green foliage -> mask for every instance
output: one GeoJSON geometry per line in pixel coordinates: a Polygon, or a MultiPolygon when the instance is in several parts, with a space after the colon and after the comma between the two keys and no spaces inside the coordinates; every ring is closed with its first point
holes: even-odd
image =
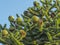
{"type": "Polygon", "coordinates": [[[16,21],[13,16],[9,16],[8,19],[10,23],[10,27],[8,28],[6,28],[6,23],[3,27],[0,23],[0,42],[4,44],[5,45],[59,45],[60,43],[60,1],[58,0],[40,0],[40,3],[36,1],[33,2],[33,5],[35,6],[31,7],[30,7],[25,11],[24,12],[21,16],[23,17],[21,18],[17,13],[16,15],[17,19],[16,17],[16,21]],[[42,6],[40,4],[41,2],[42,6]]]}

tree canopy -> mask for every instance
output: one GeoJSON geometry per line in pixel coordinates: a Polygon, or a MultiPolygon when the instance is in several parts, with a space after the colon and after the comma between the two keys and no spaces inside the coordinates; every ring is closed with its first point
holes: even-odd
{"type": "Polygon", "coordinates": [[[40,0],[40,2],[35,1],[33,2],[33,6],[28,8],[28,9],[23,12],[23,14],[21,14],[22,18],[18,15],[20,14],[16,14],[17,19],[16,17],[16,20],[13,16],[9,16],[8,19],[10,23],[10,27],[8,28],[6,28],[6,23],[3,27],[0,23],[0,42],[4,44],[5,45],[59,45],[60,43],[60,1],[58,0],[40,0]]]}

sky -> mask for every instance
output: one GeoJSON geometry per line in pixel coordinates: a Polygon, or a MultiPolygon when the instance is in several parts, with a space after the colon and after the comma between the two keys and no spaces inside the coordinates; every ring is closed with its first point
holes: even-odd
{"type": "MultiPolygon", "coordinates": [[[[9,25],[8,16],[12,15],[13,16],[16,18],[16,13],[20,14],[19,15],[23,13],[27,8],[33,6],[33,1],[35,0],[0,0],[0,24],[5,25],[3,24],[7,24],[7,27],[9,27],[9,25]]],[[[1,44],[0,43],[0,45],[1,45],[1,44]]]]}
{"type": "Polygon", "coordinates": [[[25,10],[29,7],[33,6],[33,1],[35,0],[0,0],[0,24],[4,25],[6,22],[8,28],[9,26],[8,16],[12,15],[12,16],[16,17],[16,13],[20,14],[19,15],[23,13],[24,11],[25,10]]]}

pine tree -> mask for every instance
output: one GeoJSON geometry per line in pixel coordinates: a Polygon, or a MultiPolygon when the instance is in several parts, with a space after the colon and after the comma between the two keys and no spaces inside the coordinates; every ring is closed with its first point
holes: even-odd
{"type": "Polygon", "coordinates": [[[33,2],[33,7],[29,7],[26,11],[23,12],[23,14],[21,14],[21,18],[17,13],[16,16],[17,17],[15,20],[13,16],[9,16],[8,19],[10,23],[10,27],[8,28],[6,28],[6,23],[3,27],[0,23],[0,43],[3,43],[5,45],[59,45],[60,43],[60,1],[58,0],[40,0],[40,3],[36,1],[33,2]]]}

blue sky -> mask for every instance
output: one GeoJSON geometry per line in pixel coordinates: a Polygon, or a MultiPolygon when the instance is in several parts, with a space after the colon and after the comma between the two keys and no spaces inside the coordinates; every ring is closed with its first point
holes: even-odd
{"type": "MultiPolygon", "coordinates": [[[[15,17],[16,19],[16,13],[20,14],[19,15],[23,13],[24,11],[25,10],[29,7],[33,6],[33,1],[35,0],[0,0],[0,24],[4,25],[6,22],[8,28],[9,26],[8,16],[11,15],[15,17]]],[[[0,43],[0,45],[1,45],[1,44],[0,43]]]]}
{"type": "Polygon", "coordinates": [[[20,14],[19,15],[23,13],[23,11],[27,9],[29,7],[33,6],[33,1],[35,0],[0,0],[0,24],[4,25],[6,22],[8,28],[9,23],[8,20],[8,16],[11,15],[15,17],[16,17],[16,13],[20,14]]]}

